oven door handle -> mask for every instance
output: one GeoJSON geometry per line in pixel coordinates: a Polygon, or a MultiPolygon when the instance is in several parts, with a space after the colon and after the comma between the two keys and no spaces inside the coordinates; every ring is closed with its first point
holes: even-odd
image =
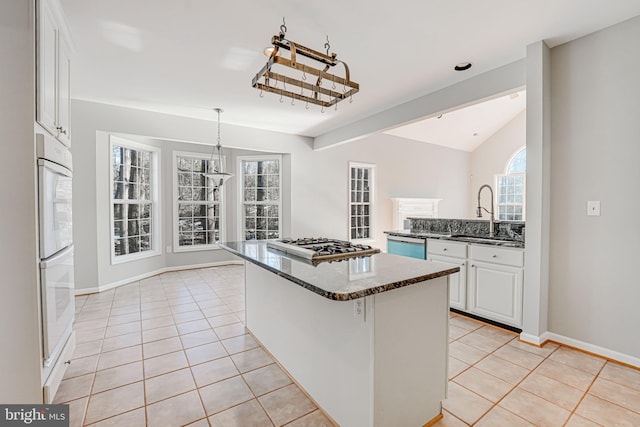
{"type": "Polygon", "coordinates": [[[52,256],[44,260],[40,261],[40,269],[44,269],[52,267],[58,264],[68,256],[73,254],[74,247],[75,246],[71,245],[52,256]]]}
{"type": "Polygon", "coordinates": [[[46,159],[38,159],[38,165],[49,169],[55,173],[71,178],[72,176],[72,171],[56,163],[46,159]]]}

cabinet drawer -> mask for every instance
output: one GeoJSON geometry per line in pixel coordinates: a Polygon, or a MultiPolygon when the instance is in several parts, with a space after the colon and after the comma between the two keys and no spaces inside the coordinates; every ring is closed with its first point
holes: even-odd
{"type": "Polygon", "coordinates": [[[523,250],[519,249],[502,248],[484,245],[475,245],[469,245],[470,259],[480,261],[512,266],[519,267],[524,267],[524,254],[523,250]]]}
{"type": "Polygon", "coordinates": [[[428,254],[448,256],[450,257],[465,258],[467,257],[467,244],[465,243],[455,242],[443,240],[433,239],[427,239],[427,252],[428,254]]]}

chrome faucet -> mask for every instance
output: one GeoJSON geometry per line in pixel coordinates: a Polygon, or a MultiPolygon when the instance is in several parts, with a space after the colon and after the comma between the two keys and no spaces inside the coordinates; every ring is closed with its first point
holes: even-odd
{"type": "Polygon", "coordinates": [[[495,220],[493,204],[493,191],[490,185],[486,184],[481,186],[478,192],[478,205],[476,211],[478,218],[482,218],[482,210],[490,214],[489,229],[489,236],[492,237],[494,236],[495,220]],[[491,198],[491,212],[485,208],[481,206],[481,193],[484,188],[488,188],[490,192],[491,198]]]}

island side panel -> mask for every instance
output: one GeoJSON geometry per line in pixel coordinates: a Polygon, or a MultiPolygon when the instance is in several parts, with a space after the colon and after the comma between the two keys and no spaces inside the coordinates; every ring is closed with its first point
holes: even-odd
{"type": "Polygon", "coordinates": [[[375,426],[422,426],[441,413],[441,401],[445,399],[447,382],[448,332],[448,319],[449,315],[448,276],[435,279],[375,295],[374,316],[374,406],[375,426]]]}
{"type": "MultiPolygon", "coordinates": [[[[373,321],[354,317],[354,301],[335,301],[327,299],[258,266],[248,262],[245,264],[246,298],[246,317],[247,327],[327,413],[343,426],[364,427],[373,426],[373,363],[372,359],[373,333],[373,321]]],[[[367,304],[366,313],[371,319],[371,304],[367,304]]],[[[366,297],[370,302],[373,297],[366,297]]]]}

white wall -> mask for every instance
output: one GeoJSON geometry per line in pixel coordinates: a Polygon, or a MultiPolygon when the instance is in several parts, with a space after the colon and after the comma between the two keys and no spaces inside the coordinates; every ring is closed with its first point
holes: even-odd
{"type": "MultiPolygon", "coordinates": [[[[322,151],[312,151],[309,138],[226,125],[223,121],[224,133],[223,145],[231,155],[226,162],[233,173],[236,155],[254,154],[258,151],[270,151],[283,154],[283,236],[326,236],[346,239],[348,219],[348,162],[353,161],[377,164],[377,211],[374,246],[383,248],[387,245],[383,231],[391,229],[391,197],[442,197],[440,212],[442,216],[459,217],[468,211],[468,185],[469,153],[380,134],[349,144],[322,151]]],[[[75,100],[71,103],[74,138],[74,229],[77,255],[76,288],[85,290],[117,283],[167,267],[176,267],[232,259],[225,251],[204,251],[175,254],[163,252],[171,242],[171,227],[168,223],[163,230],[162,254],[151,258],[112,266],[110,261],[109,182],[109,168],[108,133],[127,135],[139,141],[162,147],[163,186],[161,193],[164,200],[163,216],[169,220],[171,213],[171,151],[176,150],[209,152],[211,147],[179,141],[215,142],[216,123],[75,100]]],[[[227,239],[236,239],[237,219],[236,183],[232,182],[227,192],[227,239]]]]}
{"type": "Polygon", "coordinates": [[[640,258],[638,224],[640,209],[640,169],[637,164],[640,157],[640,85],[638,78],[640,54],[636,44],[640,38],[640,16],[630,20],[555,48],[551,51],[552,87],[551,202],[549,328],[555,333],[640,358],[640,309],[640,286],[637,263],[640,258]],[[602,216],[586,217],[586,200],[601,200],[602,216]]]}
{"type": "Polygon", "coordinates": [[[463,216],[468,210],[468,187],[469,153],[384,134],[378,134],[354,142],[319,151],[309,151],[292,154],[292,236],[322,235],[348,239],[347,211],[348,195],[348,161],[376,164],[377,178],[375,232],[373,246],[386,249],[386,238],[383,232],[392,229],[392,208],[391,197],[417,197],[442,198],[439,207],[439,216],[453,218],[463,216]]]}
{"type": "MultiPolygon", "coordinates": [[[[485,141],[471,153],[470,170],[470,209],[467,214],[467,218],[476,218],[475,208],[477,207],[477,194],[480,187],[485,184],[489,184],[496,192],[495,181],[495,174],[505,174],[505,167],[514,154],[526,145],[526,111],[523,111],[510,121],[493,135],[485,141]]],[[[484,202],[486,196],[488,204],[488,193],[482,195],[483,206],[487,206],[484,202]]]]}
{"type": "Polygon", "coordinates": [[[36,227],[36,199],[37,177],[34,131],[35,92],[34,1],[16,0],[2,0],[0,4],[0,55],[2,59],[0,79],[0,144],[3,154],[3,163],[0,169],[0,196],[2,200],[0,211],[0,275],[0,341],[2,348],[0,352],[0,400],[3,404],[20,403],[42,403],[41,365],[42,357],[40,336],[38,254],[36,227]]]}
{"type": "MultiPolygon", "coordinates": [[[[81,101],[73,100],[71,105],[73,137],[74,173],[74,235],[76,250],[76,289],[87,291],[125,282],[133,278],[170,267],[197,265],[233,259],[226,251],[218,250],[183,253],[165,253],[166,246],[172,244],[171,218],[172,212],[172,150],[211,153],[211,146],[201,144],[215,144],[217,123],[81,101]],[[109,183],[110,154],[108,134],[114,134],[132,138],[140,142],[155,145],[161,148],[161,168],[162,180],[160,189],[163,209],[161,215],[165,218],[161,246],[162,255],[111,266],[109,183]]],[[[232,146],[248,148],[252,154],[265,150],[284,151],[309,149],[310,142],[308,138],[223,124],[224,133],[223,149],[232,146]]],[[[227,194],[227,213],[234,214],[235,196],[230,190],[227,194]]],[[[227,161],[231,171],[235,163],[235,159],[232,155],[227,161]]],[[[231,233],[236,229],[232,221],[226,225],[231,233]]],[[[232,233],[226,238],[235,238],[232,233]]]]}

